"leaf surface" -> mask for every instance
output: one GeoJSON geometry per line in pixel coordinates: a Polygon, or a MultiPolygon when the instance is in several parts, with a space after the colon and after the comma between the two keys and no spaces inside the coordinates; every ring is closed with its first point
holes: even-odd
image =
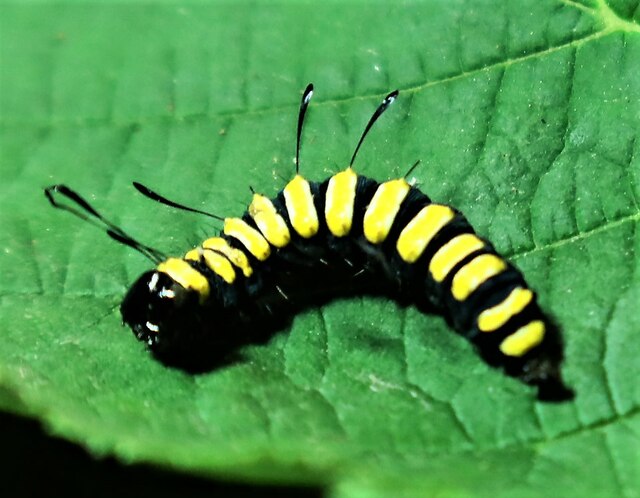
{"type": "Polygon", "coordinates": [[[639,496],[640,258],[640,11],[637,1],[441,1],[363,4],[168,2],[155,3],[5,2],[0,8],[2,72],[0,76],[0,246],[0,310],[3,344],[0,350],[0,405],[42,420],[51,431],[85,445],[97,454],[114,454],[126,461],[148,461],[196,473],[259,482],[292,482],[326,486],[335,497],[424,495],[451,496],[639,496]],[[135,179],[188,204],[224,215],[240,215],[250,198],[249,185],[272,196],[292,174],[298,93],[310,80],[317,86],[303,138],[302,172],[317,181],[344,167],[369,115],[388,90],[398,87],[402,96],[372,131],[357,161],[358,172],[381,180],[403,174],[417,158],[423,163],[412,175],[433,199],[460,207],[475,227],[521,268],[543,304],[562,326],[566,344],[565,377],[578,393],[575,402],[554,406],[535,402],[532,390],[485,365],[463,338],[451,333],[442,319],[374,298],[339,301],[305,312],[266,345],[247,347],[242,361],[195,377],[157,364],[119,323],[118,305],[128,286],[149,265],[138,255],[109,241],[91,226],[48,208],[41,187],[64,182],[88,195],[97,207],[140,239],[178,255],[220,228],[208,220],[160,207],[135,194],[127,184],[135,179]]]}

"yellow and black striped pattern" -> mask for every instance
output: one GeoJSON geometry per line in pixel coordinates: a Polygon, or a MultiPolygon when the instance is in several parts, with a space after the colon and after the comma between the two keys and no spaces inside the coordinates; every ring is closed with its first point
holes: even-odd
{"type": "MultiPolygon", "coordinates": [[[[353,235],[376,247],[390,247],[405,265],[411,265],[412,270],[421,271],[437,285],[441,286],[453,300],[454,305],[464,306],[480,287],[509,270],[507,263],[490,249],[485,242],[469,229],[453,235],[424,257],[429,246],[457,219],[464,219],[448,206],[428,202],[409,219],[403,219],[403,226],[396,228],[394,241],[388,239],[412,188],[403,178],[376,184],[365,207],[356,213],[355,208],[359,193],[357,175],[350,167],[328,178],[323,194],[323,212],[318,212],[313,186],[298,174],[282,190],[283,204],[278,210],[276,202],[255,193],[244,218],[227,218],[224,223],[223,236],[207,239],[201,246],[190,251],[181,259],[172,258],[160,264],[156,270],[167,274],[184,287],[199,293],[202,303],[209,297],[213,283],[190,263],[196,262],[209,270],[227,285],[234,285],[242,278],[250,278],[261,264],[267,263],[274,253],[287,247],[295,237],[311,242],[320,235],[342,238],[353,235]],[[352,229],[357,220],[362,233],[353,234],[352,229]]],[[[482,334],[495,334],[521,314],[536,298],[532,291],[520,285],[514,287],[502,301],[479,312],[473,327],[482,334]]],[[[543,341],[546,323],[539,319],[533,319],[506,335],[498,346],[503,355],[510,357],[521,357],[543,341]]]]}
{"type": "Polygon", "coordinates": [[[329,181],[325,199],[325,217],[328,229],[335,237],[343,237],[349,234],[353,223],[353,219],[357,180],[357,175],[350,167],[345,170],[331,177],[329,181]]]}

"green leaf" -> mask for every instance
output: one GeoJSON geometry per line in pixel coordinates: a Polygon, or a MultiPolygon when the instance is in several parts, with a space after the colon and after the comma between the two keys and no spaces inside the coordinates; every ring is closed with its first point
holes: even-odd
{"type": "Polygon", "coordinates": [[[167,2],[156,3],[4,2],[1,7],[0,143],[1,295],[0,402],[6,409],[37,417],[54,433],[83,444],[96,454],[114,454],[124,461],[147,461],[190,472],[257,482],[291,482],[325,486],[334,497],[420,496],[640,496],[640,339],[640,230],[640,11],[637,0],[451,1],[328,4],[248,2],[167,2]],[[578,391],[575,402],[558,405],[537,403],[531,389],[485,365],[464,339],[448,330],[443,320],[378,298],[338,301],[304,313],[266,345],[247,347],[242,361],[195,377],[157,364],[119,323],[118,305],[129,284],[149,265],[137,254],[113,243],[91,226],[49,208],[41,188],[62,181],[90,196],[97,207],[143,240],[178,255],[220,227],[206,219],[160,207],[135,194],[127,183],[138,179],[180,201],[224,215],[241,214],[251,196],[248,187],[274,195],[292,175],[296,113],[301,89],[311,80],[317,85],[303,140],[302,172],[317,181],[344,167],[368,117],[383,95],[398,86],[402,96],[372,131],[357,161],[357,171],[380,180],[403,174],[417,158],[423,162],[413,175],[433,199],[459,206],[477,228],[522,269],[546,308],[562,326],[566,344],[565,378],[578,391]]]}

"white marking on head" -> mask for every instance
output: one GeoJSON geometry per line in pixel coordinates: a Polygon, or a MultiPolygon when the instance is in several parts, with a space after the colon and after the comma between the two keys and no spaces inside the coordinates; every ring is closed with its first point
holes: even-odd
{"type": "Polygon", "coordinates": [[[157,325],[150,323],[152,322],[147,321],[145,324],[148,329],[153,332],[157,333],[159,332],[159,328],[157,325]]]}
{"type": "Polygon", "coordinates": [[[158,282],[159,278],[159,275],[156,271],[152,276],[148,284],[148,287],[150,291],[154,291],[158,282]]]}
{"type": "Polygon", "coordinates": [[[173,290],[164,288],[160,291],[159,296],[159,297],[163,298],[167,298],[171,299],[175,297],[175,293],[173,290]]]}

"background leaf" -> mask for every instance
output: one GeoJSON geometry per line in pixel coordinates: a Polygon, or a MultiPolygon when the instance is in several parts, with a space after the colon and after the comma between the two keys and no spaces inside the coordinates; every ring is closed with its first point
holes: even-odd
{"type": "Polygon", "coordinates": [[[124,461],[146,461],[200,474],[252,481],[323,485],[336,497],[385,496],[417,493],[444,496],[602,495],[639,496],[640,318],[639,236],[640,160],[640,11],[637,1],[484,1],[476,0],[361,4],[183,2],[91,4],[79,2],[2,3],[1,10],[1,160],[0,307],[3,343],[0,353],[1,404],[7,409],[39,418],[50,431],[86,445],[94,454],[114,454],[124,461]],[[449,332],[442,319],[376,299],[341,300],[305,313],[267,345],[246,348],[245,360],[206,375],[192,376],[156,364],[119,324],[118,305],[128,285],[149,265],[137,254],[109,242],[95,228],[48,208],[41,187],[62,181],[91,196],[97,206],[143,240],[179,254],[220,227],[200,218],[164,209],[135,194],[127,183],[136,179],[185,202],[225,215],[242,213],[250,197],[249,187],[274,195],[292,174],[295,120],[300,92],[310,80],[317,88],[305,132],[301,169],[310,179],[321,179],[343,167],[368,117],[383,95],[398,86],[402,97],[371,134],[356,165],[361,173],[380,179],[402,174],[418,157],[423,161],[414,176],[433,199],[460,207],[475,226],[519,266],[563,328],[566,341],[566,378],[579,394],[573,404],[537,404],[530,389],[484,365],[463,338],[449,332]]]}

